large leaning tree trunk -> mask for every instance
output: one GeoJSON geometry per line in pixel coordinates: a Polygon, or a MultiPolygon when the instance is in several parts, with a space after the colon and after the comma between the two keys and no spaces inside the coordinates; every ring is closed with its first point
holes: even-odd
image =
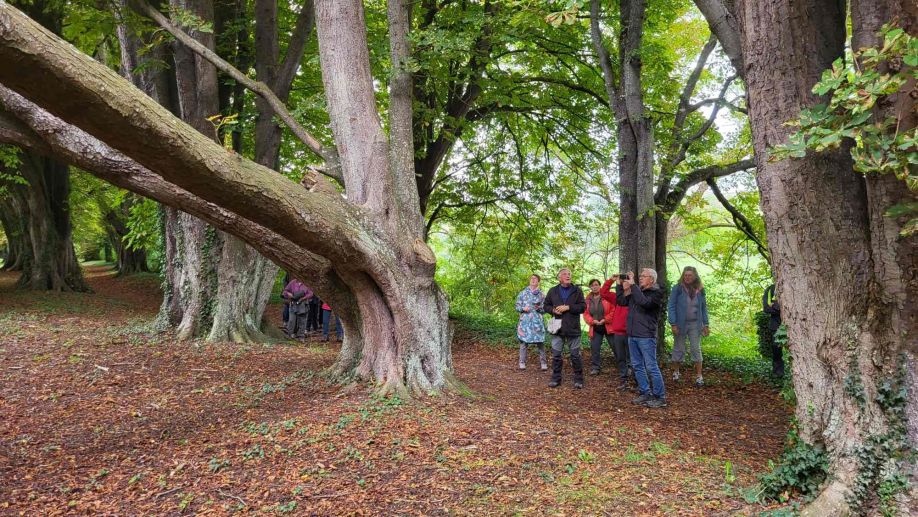
{"type": "Polygon", "coordinates": [[[646,0],[621,0],[619,7],[620,30],[617,43],[619,70],[615,70],[609,51],[603,42],[600,24],[602,3],[598,0],[590,0],[591,37],[603,74],[606,91],[617,122],[616,132],[617,136],[620,202],[619,237],[619,270],[639,273],[642,268],[654,267],[655,251],[655,218],[652,213],[654,207],[653,174],[653,132],[650,120],[646,117],[643,99],[641,46],[643,38],[643,27],[647,6],[646,0]]]}
{"type": "MultiPolygon", "coordinates": [[[[44,109],[67,126],[84,131],[163,183],[157,199],[205,217],[213,224],[241,238],[297,275],[315,279],[312,288],[341,315],[346,337],[333,371],[343,374],[350,372],[380,383],[382,393],[418,394],[459,386],[452,374],[447,296],[434,280],[436,257],[423,240],[423,226],[413,168],[411,81],[407,66],[399,67],[392,75],[389,111],[390,138],[383,130],[375,102],[362,1],[324,1],[316,2],[320,55],[328,109],[346,187],[346,199],[324,177],[311,170],[304,177],[305,188],[235,154],[186,125],[121,78],[46,31],[8,4],[0,3],[0,60],[11,65],[0,68],[0,83],[44,109]]],[[[390,52],[394,65],[410,59],[410,4],[394,1],[389,2],[390,52]]],[[[153,197],[152,186],[125,172],[94,170],[139,193],[153,197]]],[[[41,122],[24,110],[15,113],[49,144],[61,135],[43,130],[41,122]]],[[[60,153],[68,148],[57,143],[60,153]]]]}
{"type": "MultiPolygon", "coordinates": [[[[915,353],[918,312],[918,245],[915,237],[899,236],[901,221],[885,218],[882,213],[901,198],[911,196],[904,184],[889,176],[866,178],[854,169],[848,147],[820,154],[810,153],[803,159],[769,162],[769,148],[786,143],[790,130],[782,125],[821,100],[809,91],[833,61],[844,55],[846,35],[846,5],[839,1],[743,0],[737,6],[755,152],[758,166],[757,178],[782,311],[790,335],[794,385],[798,401],[796,414],[807,442],[825,444],[830,460],[831,480],[808,510],[808,515],[840,515],[876,511],[878,487],[896,488],[896,474],[914,475],[914,465],[902,467],[897,452],[915,443],[918,421],[915,353]]],[[[863,44],[878,23],[865,23],[863,14],[884,11],[891,17],[899,14],[913,35],[915,30],[915,2],[861,1],[851,5],[857,44],[863,44]]]]}

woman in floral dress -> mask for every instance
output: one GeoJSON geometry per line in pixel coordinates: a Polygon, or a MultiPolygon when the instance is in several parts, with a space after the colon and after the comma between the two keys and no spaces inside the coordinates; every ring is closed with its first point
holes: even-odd
{"type": "Polygon", "coordinates": [[[537,344],[540,357],[541,370],[545,371],[548,369],[545,350],[545,329],[542,308],[544,296],[539,287],[541,279],[539,275],[533,274],[530,278],[529,286],[522,290],[517,298],[516,309],[520,314],[518,328],[518,337],[520,344],[519,369],[523,371],[526,367],[527,349],[530,343],[537,344]]]}

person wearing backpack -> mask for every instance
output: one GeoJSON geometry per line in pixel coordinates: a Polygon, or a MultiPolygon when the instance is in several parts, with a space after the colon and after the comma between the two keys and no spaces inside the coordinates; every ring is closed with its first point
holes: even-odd
{"type": "Polygon", "coordinates": [[[668,305],[668,321],[671,326],[674,339],[672,355],[673,367],[673,381],[680,381],[680,366],[685,357],[686,340],[689,344],[691,361],[695,364],[696,376],[696,385],[700,387],[704,385],[704,380],[702,374],[702,355],[700,346],[701,336],[709,336],[709,323],[706,297],[702,282],[695,267],[686,266],[679,281],[670,294],[668,305]]]}

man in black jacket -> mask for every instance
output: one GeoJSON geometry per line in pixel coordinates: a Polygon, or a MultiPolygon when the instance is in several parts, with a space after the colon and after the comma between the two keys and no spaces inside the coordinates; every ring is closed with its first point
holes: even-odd
{"type": "Polygon", "coordinates": [[[617,286],[617,305],[629,307],[626,324],[628,336],[630,356],[640,392],[639,397],[633,400],[633,404],[642,404],[652,408],[666,406],[664,382],[656,358],[656,338],[658,317],[663,303],[663,294],[657,282],[657,273],[652,269],[644,268],[639,278],[639,285],[635,285],[633,272],[628,272],[628,278],[623,280],[622,284],[617,286]],[[648,373],[653,384],[653,394],[650,389],[648,373]]]}
{"type": "Polygon", "coordinates": [[[552,326],[559,323],[549,323],[549,329],[552,334],[553,371],[552,380],[549,384],[550,387],[558,387],[562,382],[563,349],[565,345],[569,346],[571,363],[574,370],[574,389],[583,389],[583,369],[580,351],[580,338],[581,334],[580,321],[580,316],[586,309],[586,302],[581,289],[571,283],[571,273],[569,269],[562,269],[559,273],[559,284],[551,288],[547,294],[543,306],[544,312],[552,316],[552,320],[560,321],[560,327],[557,331],[551,332],[552,326]]]}
{"type": "Polygon", "coordinates": [[[782,323],[780,307],[775,295],[775,285],[771,284],[765,291],[763,295],[763,309],[770,317],[769,325],[770,341],[772,352],[773,374],[779,378],[783,378],[784,374],[783,348],[775,343],[774,339],[774,335],[782,323]]]}

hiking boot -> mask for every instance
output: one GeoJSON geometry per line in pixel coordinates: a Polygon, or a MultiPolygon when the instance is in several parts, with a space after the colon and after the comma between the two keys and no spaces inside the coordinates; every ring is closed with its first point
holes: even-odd
{"type": "Polygon", "coordinates": [[[704,381],[703,376],[699,375],[696,379],[696,386],[699,387],[703,387],[704,385],[704,381]]]}
{"type": "Polygon", "coordinates": [[[549,387],[554,388],[561,386],[559,381],[554,381],[553,379],[548,385],[549,387]]]}
{"type": "Polygon", "coordinates": [[[575,382],[573,386],[574,386],[575,389],[583,389],[584,386],[583,383],[579,382],[575,382]]]}
{"type": "Polygon", "coordinates": [[[548,366],[546,361],[545,360],[541,360],[541,364],[540,367],[542,371],[546,371],[548,370],[548,366]]]}
{"type": "Polygon", "coordinates": [[[598,375],[600,374],[600,370],[595,368],[593,368],[589,373],[589,375],[594,376],[598,375]]]}
{"type": "Polygon", "coordinates": [[[679,381],[680,379],[680,372],[678,371],[674,371],[673,374],[673,381],[679,381]]]}
{"type": "Polygon", "coordinates": [[[627,391],[629,388],[629,383],[626,381],[622,381],[616,390],[621,391],[627,391]]]}
{"type": "Polygon", "coordinates": [[[665,407],[667,404],[664,397],[653,397],[642,405],[649,408],[656,408],[665,407]]]}
{"type": "Polygon", "coordinates": [[[523,362],[519,362],[518,367],[519,370],[525,370],[526,368],[526,364],[523,362]]]}
{"type": "Polygon", "coordinates": [[[631,401],[632,404],[641,405],[653,399],[653,396],[649,394],[643,394],[631,401]]]}

